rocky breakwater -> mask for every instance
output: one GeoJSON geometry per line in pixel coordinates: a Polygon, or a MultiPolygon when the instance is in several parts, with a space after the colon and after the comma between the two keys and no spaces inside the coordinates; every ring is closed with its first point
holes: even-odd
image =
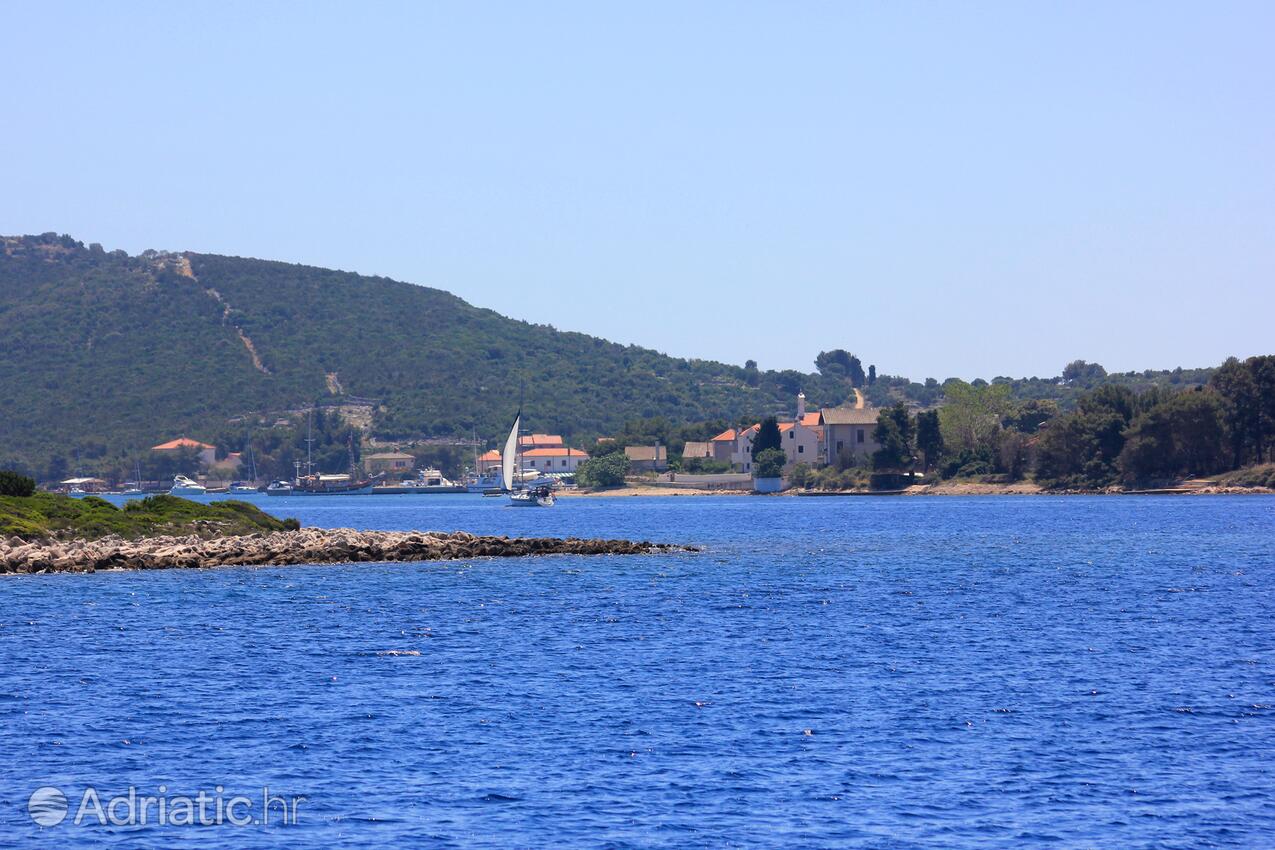
{"type": "Polygon", "coordinates": [[[237,565],[274,565],[469,559],[483,557],[513,557],[558,554],[589,555],[624,555],[671,551],[688,551],[687,547],[656,543],[619,540],[560,538],[514,538],[438,532],[358,531],[349,529],[304,529],[293,531],[222,537],[153,537],[134,540],[112,537],[90,540],[52,541],[0,540],[0,573],[91,572],[102,569],[198,568],[237,565]]]}

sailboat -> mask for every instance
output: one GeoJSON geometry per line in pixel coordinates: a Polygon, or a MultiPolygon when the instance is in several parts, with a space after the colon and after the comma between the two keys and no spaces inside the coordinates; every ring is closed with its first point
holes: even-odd
{"type": "Polygon", "coordinates": [[[247,482],[240,481],[232,482],[230,488],[230,492],[235,493],[255,493],[259,490],[256,485],[257,477],[257,473],[255,465],[255,458],[253,454],[251,443],[249,443],[248,450],[251,467],[251,481],[247,482]]]}
{"type": "Polygon", "coordinates": [[[518,489],[514,489],[515,471],[521,472],[520,465],[519,439],[521,424],[521,406],[520,406],[502,453],[502,485],[504,490],[510,493],[510,502],[511,506],[536,507],[552,507],[556,502],[548,485],[527,489],[520,484],[518,489]]]}
{"type": "Polygon", "coordinates": [[[135,471],[135,479],[132,486],[123,490],[121,495],[128,496],[146,496],[146,491],[143,486],[140,469],[140,461],[137,461],[135,471]]]}

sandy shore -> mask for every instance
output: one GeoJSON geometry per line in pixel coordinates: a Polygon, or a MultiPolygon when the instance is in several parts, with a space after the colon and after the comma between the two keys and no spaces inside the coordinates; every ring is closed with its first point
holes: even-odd
{"type": "Polygon", "coordinates": [[[97,540],[48,541],[0,540],[0,573],[92,572],[102,569],[143,569],[198,568],[234,565],[275,565],[466,559],[481,557],[512,557],[557,554],[594,555],[643,554],[664,551],[692,551],[687,547],[639,541],[564,538],[515,538],[471,535],[467,533],[368,531],[308,528],[295,531],[204,539],[196,536],[146,538],[134,541],[111,536],[97,540]]]}

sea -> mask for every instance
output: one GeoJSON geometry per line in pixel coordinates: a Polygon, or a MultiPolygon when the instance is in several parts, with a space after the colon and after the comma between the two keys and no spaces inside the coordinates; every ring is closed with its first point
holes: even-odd
{"type": "Polygon", "coordinates": [[[1137,848],[1275,848],[1275,497],[1104,496],[809,498],[760,497],[562,498],[553,509],[522,509],[476,495],[256,498],[266,509],[316,527],[463,530],[484,534],[626,538],[695,545],[701,551],[633,557],[573,557],[12,576],[0,577],[0,847],[238,848],[560,847],[1137,848]]]}

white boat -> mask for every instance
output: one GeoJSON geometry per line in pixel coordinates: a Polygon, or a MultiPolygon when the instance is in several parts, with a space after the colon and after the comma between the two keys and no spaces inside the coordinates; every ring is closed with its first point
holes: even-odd
{"type": "Polygon", "coordinates": [[[521,423],[521,405],[502,453],[502,488],[510,494],[510,506],[531,507],[552,507],[555,503],[553,495],[548,487],[527,488],[520,483],[515,490],[515,473],[520,471],[519,439],[521,423]]]}
{"type": "Polygon", "coordinates": [[[178,496],[197,495],[204,495],[207,491],[206,487],[187,477],[179,474],[174,477],[173,484],[169,491],[170,495],[178,496]]]}
{"type": "Polygon", "coordinates": [[[511,505],[527,507],[552,507],[556,502],[551,490],[547,487],[539,487],[532,489],[526,489],[513,492],[510,496],[511,505]]]}
{"type": "Polygon", "coordinates": [[[293,487],[290,482],[282,480],[276,480],[267,486],[266,491],[267,495],[291,495],[293,487]]]}
{"type": "Polygon", "coordinates": [[[408,493],[462,493],[466,492],[465,486],[454,482],[448,479],[436,468],[426,468],[418,471],[415,479],[401,482],[398,486],[408,493]]]}
{"type": "Polygon", "coordinates": [[[130,485],[121,492],[121,495],[128,496],[145,496],[146,492],[143,488],[143,484],[140,469],[140,461],[136,465],[135,482],[124,482],[130,485]]]}
{"type": "Polygon", "coordinates": [[[243,482],[233,482],[229,488],[229,492],[234,493],[254,493],[258,492],[258,488],[251,484],[243,482]]]}

